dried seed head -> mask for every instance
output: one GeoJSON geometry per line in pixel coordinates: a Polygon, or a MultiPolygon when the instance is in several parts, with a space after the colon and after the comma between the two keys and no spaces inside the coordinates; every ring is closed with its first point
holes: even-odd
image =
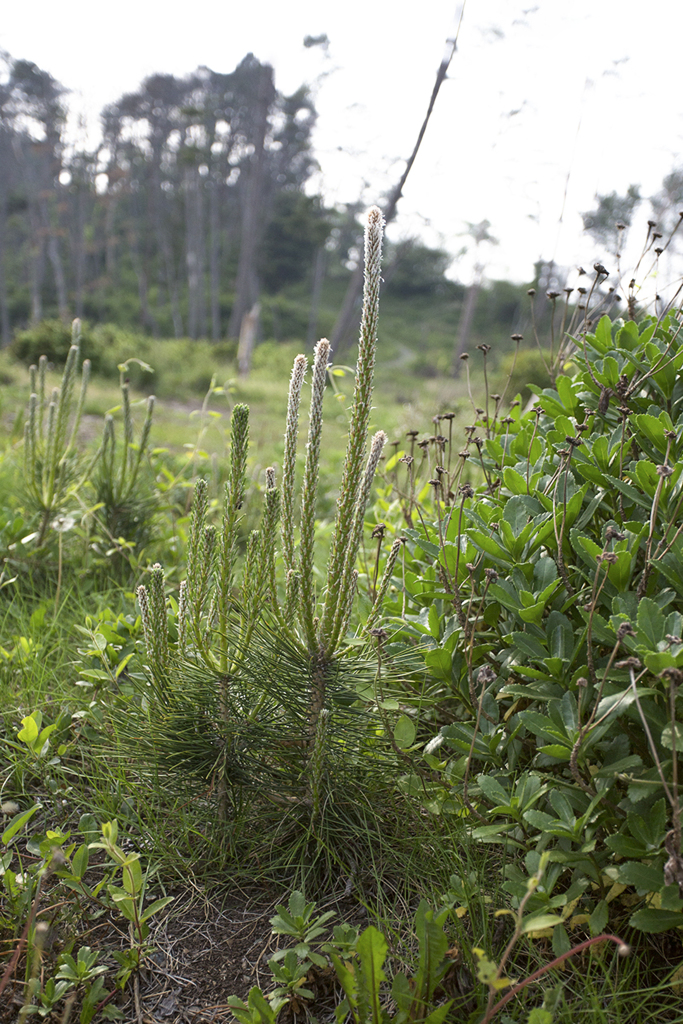
{"type": "Polygon", "coordinates": [[[477,682],[483,686],[489,685],[494,682],[496,678],[496,674],[490,665],[484,665],[479,670],[477,676],[477,682]]]}
{"type": "Polygon", "coordinates": [[[607,528],[605,532],[605,541],[607,542],[612,540],[616,540],[621,541],[626,539],[626,534],[620,532],[614,527],[610,525],[607,528]]]}
{"type": "Polygon", "coordinates": [[[639,670],[642,666],[640,660],[636,657],[630,657],[615,663],[615,667],[621,669],[628,669],[639,670]]]}
{"type": "Polygon", "coordinates": [[[383,522],[379,522],[373,529],[371,535],[372,539],[379,539],[381,540],[384,536],[386,529],[386,524],[383,522]]]}
{"type": "Polygon", "coordinates": [[[576,682],[578,687],[582,688],[586,688],[588,685],[588,680],[584,677],[579,677],[576,682]]]}
{"type": "Polygon", "coordinates": [[[485,343],[476,346],[478,350],[482,351],[485,355],[491,350],[491,346],[485,343]]]}
{"type": "Polygon", "coordinates": [[[462,353],[459,358],[464,361],[468,360],[469,356],[469,354],[467,353],[462,353]]]}
{"type": "Polygon", "coordinates": [[[498,580],[499,576],[498,572],[492,568],[485,568],[484,573],[490,583],[494,583],[498,580]]]}
{"type": "Polygon", "coordinates": [[[667,478],[673,475],[673,469],[669,465],[665,464],[663,465],[658,465],[656,468],[657,473],[660,477],[667,478]]]}
{"type": "Polygon", "coordinates": [[[547,292],[546,291],[546,295],[549,300],[553,301],[560,297],[560,291],[551,290],[547,292]]]}
{"type": "Polygon", "coordinates": [[[535,288],[531,288],[527,290],[527,295],[531,297],[534,297],[536,293],[536,289],[535,288]]]}
{"type": "Polygon", "coordinates": [[[511,340],[515,341],[517,343],[521,342],[523,339],[523,335],[519,333],[515,333],[511,335],[511,340]]]}
{"type": "Polygon", "coordinates": [[[636,636],[635,631],[632,626],[629,622],[624,622],[617,628],[617,640],[621,641],[627,636],[636,636]]]}
{"type": "Polygon", "coordinates": [[[594,269],[599,276],[605,276],[605,277],[609,276],[609,272],[607,270],[600,262],[594,264],[594,269]]]}
{"type": "Polygon", "coordinates": [[[460,485],[459,492],[462,495],[463,499],[470,498],[474,497],[474,488],[468,483],[460,485]]]}

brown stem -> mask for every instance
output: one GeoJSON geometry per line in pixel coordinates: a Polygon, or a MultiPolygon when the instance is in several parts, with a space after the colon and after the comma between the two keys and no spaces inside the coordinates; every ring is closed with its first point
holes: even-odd
{"type": "Polygon", "coordinates": [[[584,941],[566,952],[557,957],[512,988],[487,1012],[479,1024],[487,1024],[499,1010],[523,989],[541,977],[550,970],[558,966],[567,959],[600,942],[610,941],[616,944],[621,955],[627,955],[630,951],[628,946],[619,937],[609,934],[603,934],[584,941]]]}
{"type": "Polygon", "coordinates": [[[29,916],[27,920],[14,953],[0,981],[0,996],[6,987],[16,967],[27,940],[28,934],[37,914],[39,905],[44,874],[41,874],[38,879],[35,895],[33,899],[29,916]]]}

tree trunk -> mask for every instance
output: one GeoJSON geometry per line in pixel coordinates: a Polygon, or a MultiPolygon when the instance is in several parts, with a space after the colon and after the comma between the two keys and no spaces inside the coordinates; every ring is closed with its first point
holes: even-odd
{"type": "Polygon", "coordinates": [[[312,349],[318,339],[317,334],[318,319],[320,303],[325,276],[327,251],[322,246],[317,250],[314,268],[311,298],[311,304],[308,329],[307,334],[307,348],[312,349]]]}
{"type": "Polygon", "coordinates": [[[116,285],[116,250],[118,239],[115,230],[115,218],[118,198],[108,186],[106,197],[104,197],[105,213],[104,223],[105,237],[105,272],[109,288],[114,289],[116,285]]]}
{"type": "Polygon", "coordinates": [[[44,248],[42,234],[32,217],[33,224],[31,224],[33,239],[30,247],[31,251],[31,267],[30,271],[31,285],[31,322],[36,325],[43,317],[42,290],[44,271],[44,248]]]}
{"type": "Polygon", "coordinates": [[[11,326],[10,322],[6,278],[6,231],[7,207],[6,194],[3,188],[0,198],[0,340],[2,347],[6,347],[11,342],[11,326]]]}
{"type": "Polygon", "coordinates": [[[62,258],[59,249],[57,237],[58,228],[53,222],[52,212],[50,207],[56,204],[56,197],[52,196],[40,203],[40,212],[44,230],[47,240],[47,253],[52,269],[56,292],[59,318],[65,322],[69,320],[69,315],[66,283],[62,258]]]}
{"type": "Polygon", "coordinates": [[[151,310],[149,305],[147,276],[140,255],[137,235],[135,229],[131,228],[129,235],[129,241],[131,257],[131,261],[138,285],[138,290],[141,312],[141,319],[144,326],[149,329],[155,337],[159,335],[158,324],[151,310]]]}
{"type": "Polygon", "coordinates": [[[187,168],[185,178],[186,247],[186,258],[188,285],[188,334],[195,339],[206,334],[204,279],[204,264],[202,218],[203,211],[202,196],[199,177],[195,168],[187,168]]]}
{"type": "Polygon", "coordinates": [[[177,276],[175,270],[173,255],[167,229],[167,218],[164,211],[161,207],[163,192],[160,185],[161,177],[160,166],[161,154],[156,152],[153,158],[155,162],[152,177],[150,203],[153,229],[155,235],[163,269],[163,276],[167,291],[170,305],[175,337],[180,338],[183,334],[183,323],[180,311],[177,276]]]}
{"type": "Polygon", "coordinates": [[[74,235],[74,305],[76,317],[83,319],[84,290],[86,275],[86,252],[85,235],[87,219],[87,193],[85,187],[79,187],[75,196],[74,235]]]}
{"type": "Polygon", "coordinates": [[[461,357],[464,353],[469,341],[478,298],[481,287],[481,275],[479,271],[467,290],[462,315],[459,326],[456,345],[454,351],[451,373],[454,378],[458,378],[461,368],[461,357]]]}
{"type": "Polygon", "coordinates": [[[249,166],[249,173],[242,213],[240,249],[234,301],[229,327],[229,336],[234,338],[240,334],[245,313],[252,309],[258,298],[258,282],[256,270],[256,259],[260,228],[260,218],[263,211],[265,172],[264,148],[269,109],[273,96],[272,68],[264,65],[260,78],[254,128],[254,149],[249,166]]]}
{"type": "Polygon", "coordinates": [[[239,338],[237,356],[238,370],[240,377],[247,377],[250,371],[252,354],[258,328],[260,308],[258,301],[243,317],[239,338]]]}
{"type": "Polygon", "coordinates": [[[214,342],[220,341],[221,335],[220,310],[220,218],[218,196],[218,183],[215,179],[211,182],[209,196],[209,260],[211,336],[214,342]]]}

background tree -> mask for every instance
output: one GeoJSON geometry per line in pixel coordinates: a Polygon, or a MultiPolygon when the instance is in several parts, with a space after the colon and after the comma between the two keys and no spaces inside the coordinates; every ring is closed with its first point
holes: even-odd
{"type": "Polygon", "coordinates": [[[584,230],[607,252],[614,256],[618,255],[621,246],[632,221],[634,212],[642,201],[638,185],[630,185],[625,195],[621,196],[615,191],[608,194],[596,195],[596,209],[582,214],[584,230]]]}
{"type": "Polygon", "coordinates": [[[0,58],[0,327],[4,344],[10,340],[12,328],[54,313],[65,319],[74,314],[141,325],[152,334],[221,338],[227,331],[238,332],[246,310],[252,309],[263,286],[269,292],[305,275],[328,234],[321,202],[303,192],[314,166],[310,143],[316,112],[305,87],[286,97],[275,88],[273,69],[250,54],[229,74],[202,67],[187,76],[153,74],[102,112],[103,140],[96,153],[77,146],[67,153],[63,137],[66,112],[63,87],[33,63],[0,58]]]}
{"type": "Polygon", "coordinates": [[[479,294],[481,290],[486,266],[485,262],[481,257],[481,246],[485,244],[498,245],[498,240],[489,233],[490,222],[485,219],[476,224],[468,223],[468,229],[466,233],[474,243],[475,260],[473,278],[466,291],[464,305],[452,361],[452,375],[457,378],[461,367],[461,357],[465,351],[470,340],[479,294]]]}

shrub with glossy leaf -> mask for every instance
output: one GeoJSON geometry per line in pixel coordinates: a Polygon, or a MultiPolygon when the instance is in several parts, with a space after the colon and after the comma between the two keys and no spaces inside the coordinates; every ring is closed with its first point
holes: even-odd
{"type": "MultiPolygon", "coordinates": [[[[569,920],[580,911],[595,935],[615,909],[639,929],[656,932],[683,925],[683,869],[677,760],[683,744],[683,711],[678,687],[683,678],[683,339],[680,314],[638,323],[601,319],[593,332],[576,340],[568,363],[550,388],[533,387],[534,406],[523,410],[518,397],[507,413],[479,414],[458,456],[436,451],[438,478],[418,496],[410,475],[393,477],[409,523],[421,498],[420,529],[407,529],[404,584],[410,599],[403,617],[404,594],[393,604],[395,639],[427,641],[426,665],[434,679],[431,736],[421,750],[432,779],[406,774],[400,784],[436,813],[454,812],[470,817],[473,837],[525,851],[530,871],[543,850],[551,851],[548,872],[531,909],[559,910],[564,921],[552,932],[556,954],[567,946],[569,920]]],[[[510,866],[506,888],[518,899],[523,895],[523,875],[510,866]]],[[[382,519],[392,517],[392,488],[386,488],[377,511],[382,519]]]]}

